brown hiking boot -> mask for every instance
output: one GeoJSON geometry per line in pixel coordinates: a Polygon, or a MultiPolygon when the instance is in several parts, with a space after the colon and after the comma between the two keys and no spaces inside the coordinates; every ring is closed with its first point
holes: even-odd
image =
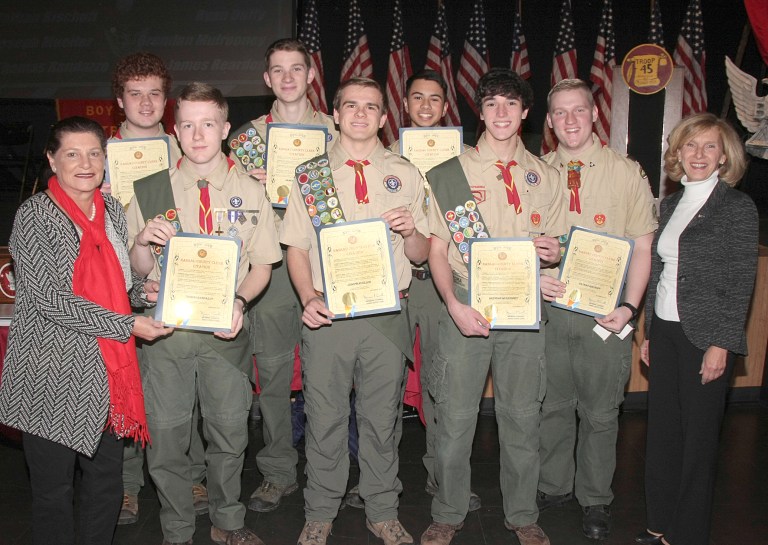
{"type": "Polygon", "coordinates": [[[123,503],[119,514],[118,525],[126,525],[136,523],[138,520],[138,513],[139,509],[138,504],[138,499],[137,495],[125,494],[123,496],[123,503]]]}
{"type": "Polygon", "coordinates": [[[515,533],[521,545],[550,545],[550,541],[542,529],[535,523],[524,526],[515,526],[511,525],[505,521],[505,527],[509,530],[515,533]]]}
{"type": "Polygon", "coordinates": [[[211,540],[219,545],[265,545],[263,541],[251,530],[245,526],[239,529],[230,531],[221,529],[212,525],[211,532],[211,540]]]}
{"type": "Polygon", "coordinates": [[[441,523],[433,521],[427,529],[422,535],[420,541],[421,545],[449,545],[454,537],[455,533],[461,530],[464,524],[463,522],[456,525],[444,523],[441,523]]]}
{"type": "Polygon", "coordinates": [[[373,523],[366,519],[366,527],[377,537],[383,540],[386,545],[414,545],[413,537],[405,530],[397,519],[373,523]]]}
{"type": "Polygon", "coordinates": [[[327,538],[331,531],[332,526],[331,522],[317,521],[306,521],[296,545],[326,545],[327,538]]]}
{"type": "Polygon", "coordinates": [[[280,504],[282,497],[289,495],[298,490],[298,483],[294,483],[287,485],[281,485],[269,482],[265,479],[257,489],[251,494],[249,502],[248,509],[259,512],[270,512],[276,509],[280,504]]]}
{"type": "Polygon", "coordinates": [[[208,513],[209,504],[207,488],[202,484],[196,484],[192,486],[193,504],[196,516],[204,515],[208,513]]]}

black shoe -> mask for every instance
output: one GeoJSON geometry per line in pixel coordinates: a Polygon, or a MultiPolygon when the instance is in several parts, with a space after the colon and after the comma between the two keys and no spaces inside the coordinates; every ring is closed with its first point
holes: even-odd
{"type": "Polygon", "coordinates": [[[609,506],[605,505],[592,505],[594,506],[582,507],[583,513],[582,525],[584,534],[588,539],[599,540],[606,539],[610,533],[611,517],[609,506]]]}
{"type": "Polygon", "coordinates": [[[573,492],[560,495],[549,495],[537,490],[537,495],[536,502],[540,513],[548,509],[562,505],[573,499],[573,492]]]}
{"type": "Polygon", "coordinates": [[[662,536],[657,536],[651,533],[646,530],[642,532],[635,537],[635,542],[639,543],[643,545],[662,545],[662,536]]]}

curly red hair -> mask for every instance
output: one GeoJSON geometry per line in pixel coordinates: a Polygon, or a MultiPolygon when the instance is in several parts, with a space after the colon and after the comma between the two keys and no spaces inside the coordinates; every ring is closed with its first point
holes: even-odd
{"type": "Polygon", "coordinates": [[[163,60],[158,56],[148,52],[138,52],[124,57],[118,61],[115,67],[112,78],[112,89],[115,97],[122,97],[124,90],[125,83],[131,80],[141,79],[153,76],[159,77],[163,83],[163,91],[166,97],[169,95],[172,82],[171,76],[163,60]]]}

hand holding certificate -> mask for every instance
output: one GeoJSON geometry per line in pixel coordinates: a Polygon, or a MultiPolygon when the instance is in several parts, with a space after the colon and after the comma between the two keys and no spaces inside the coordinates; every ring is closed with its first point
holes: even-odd
{"type": "Polygon", "coordinates": [[[169,240],[165,248],[165,257],[155,318],[167,325],[181,328],[215,332],[230,331],[238,270],[240,244],[233,238],[180,233],[169,240]]]}
{"type": "Polygon", "coordinates": [[[462,127],[437,127],[427,128],[414,127],[400,129],[400,154],[417,167],[423,175],[433,167],[453,157],[460,155],[463,150],[463,134],[462,127]]]}
{"type": "Polygon", "coordinates": [[[126,139],[109,141],[107,145],[107,159],[106,180],[111,186],[111,193],[123,206],[127,206],[134,194],[133,182],[162,170],[170,169],[170,150],[168,136],[142,139],[126,139]]]}
{"type": "Polygon", "coordinates": [[[470,306],[482,314],[489,321],[491,329],[539,329],[540,315],[539,280],[539,260],[533,243],[530,239],[490,238],[480,240],[473,239],[470,244],[469,267],[469,288],[470,306]]]}
{"type": "Polygon", "coordinates": [[[566,252],[561,263],[560,280],[566,284],[565,295],[555,300],[553,306],[592,316],[605,316],[615,309],[619,301],[631,257],[634,241],[600,233],[577,227],[572,227],[566,252]]]}
{"type": "MultiPolygon", "coordinates": [[[[296,167],[303,162],[323,154],[325,150],[328,132],[326,127],[318,126],[271,123],[267,125],[266,186],[267,195],[273,206],[283,208],[287,206],[289,195],[294,179],[296,167]]],[[[330,168],[328,167],[326,177],[330,175],[330,168]]]]}
{"type": "Polygon", "coordinates": [[[387,224],[381,219],[371,219],[344,223],[322,227],[318,233],[318,238],[326,305],[334,314],[334,319],[345,318],[396,311],[400,310],[399,295],[395,278],[394,261],[387,224]]]}

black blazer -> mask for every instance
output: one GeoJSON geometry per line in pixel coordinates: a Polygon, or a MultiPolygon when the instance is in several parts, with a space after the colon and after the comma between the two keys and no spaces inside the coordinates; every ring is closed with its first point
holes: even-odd
{"type": "MultiPolygon", "coordinates": [[[[755,205],[747,195],[730,187],[721,179],[704,205],[680,235],[677,284],[677,304],[680,321],[684,334],[693,345],[702,350],[714,345],[737,354],[747,355],[745,324],[755,280],[758,252],[758,216],[755,205]]],[[[657,287],[663,267],[657,248],[658,240],[684,193],[684,189],[662,200],[659,228],[655,234],[651,249],[652,263],[646,301],[645,334],[648,339],[653,315],[657,287]]]]}

